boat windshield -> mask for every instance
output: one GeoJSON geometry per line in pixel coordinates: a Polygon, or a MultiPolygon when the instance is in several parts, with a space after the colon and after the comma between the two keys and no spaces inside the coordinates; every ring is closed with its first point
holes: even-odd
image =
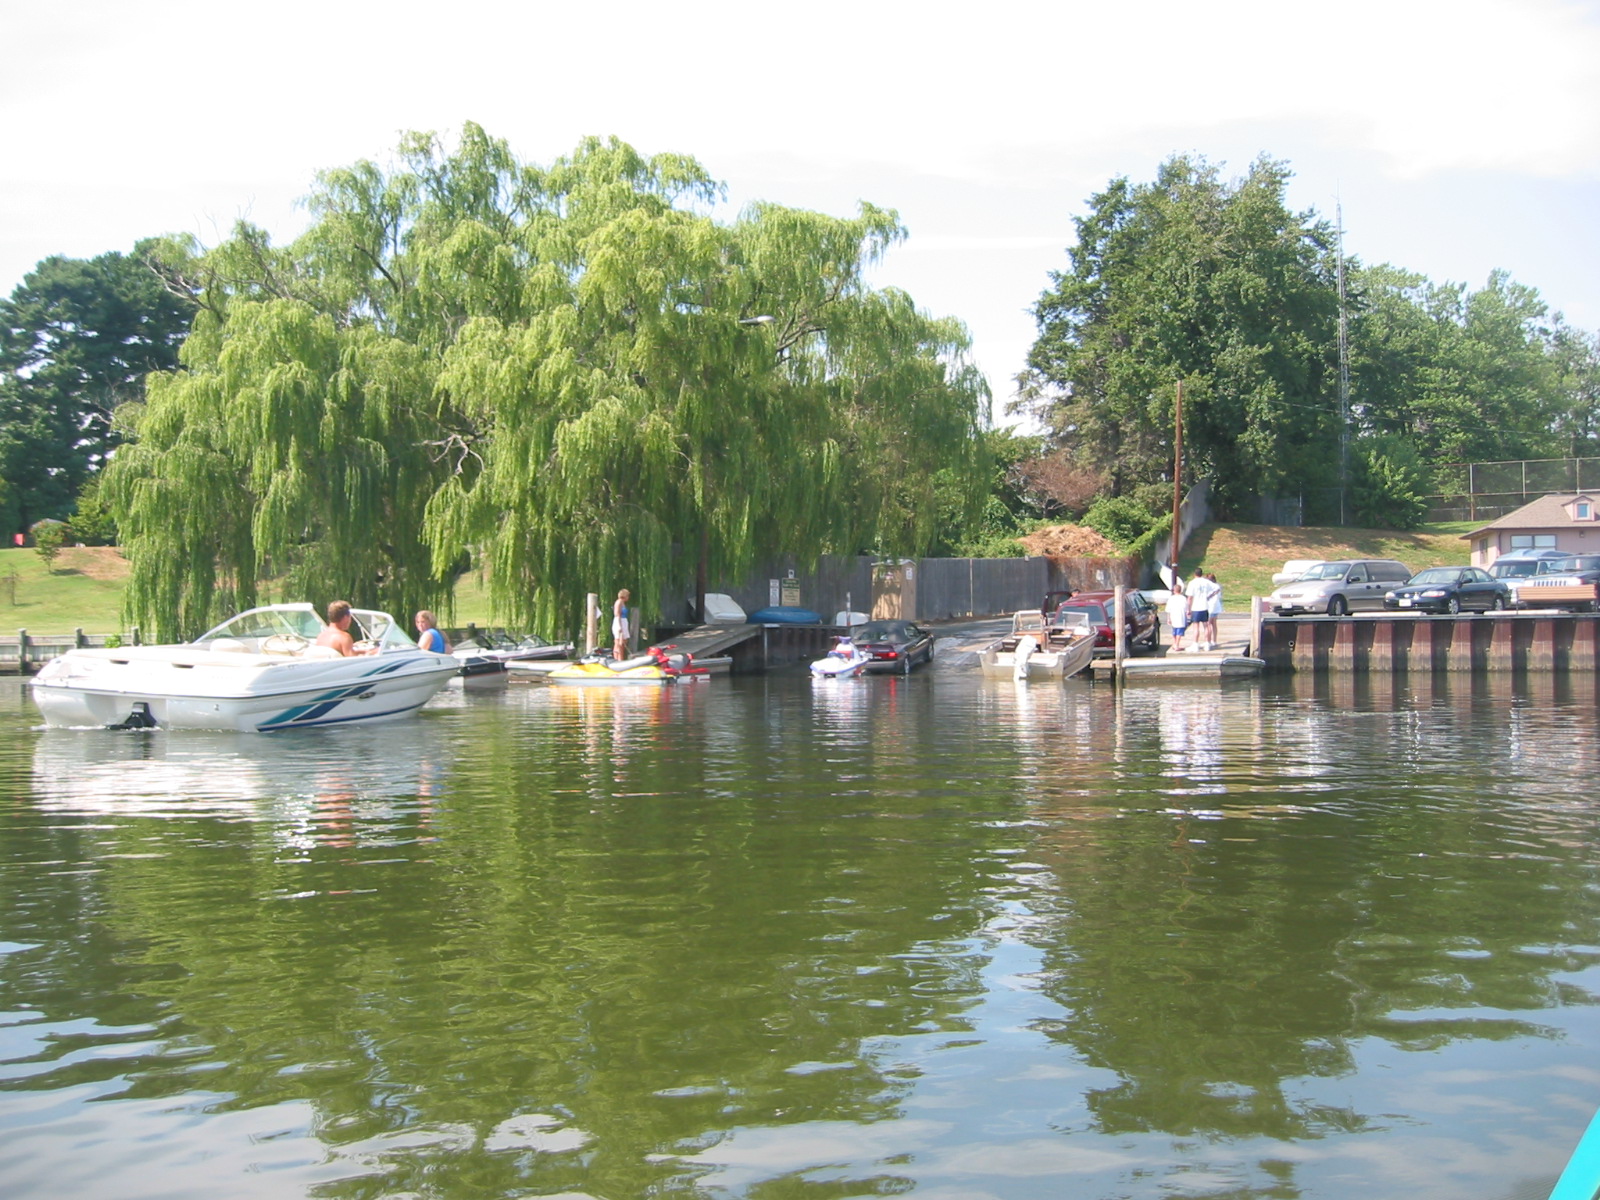
{"type": "Polygon", "coordinates": [[[1057,611],[1050,623],[1052,628],[1080,629],[1085,630],[1091,628],[1092,624],[1088,613],[1081,610],[1072,610],[1063,608],[1057,611]]]}
{"type": "MultiPolygon", "coordinates": [[[[195,645],[211,645],[224,642],[239,643],[248,648],[265,647],[269,639],[287,639],[292,643],[310,643],[315,641],[324,626],[320,615],[308,605],[280,605],[251,609],[239,614],[195,639],[195,645]]],[[[373,643],[381,650],[400,648],[415,648],[415,644],[389,614],[375,610],[352,609],[353,620],[349,632],[357,643],[373,643]]]]}
{"type": "Polygon", "coordinates": [[[314,640],[321,632],[322,622],[316,612],[309,608],[276,606],[246,610],[197,638],[194,643],[202,645],[221,639],[262,639],[275,636],[288,636],[314,640]]]}

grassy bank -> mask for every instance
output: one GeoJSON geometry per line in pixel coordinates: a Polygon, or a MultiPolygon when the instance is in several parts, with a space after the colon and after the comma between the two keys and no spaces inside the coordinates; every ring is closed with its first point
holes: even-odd
{"type": "Polygon", "coordinates": [[[1472,522],[1454,522],[1427,526],[1414,532],[1338,527],[1289,527],[1231,524],[1203,526],[1180,550],[1179,570],[1186,578],[1199,567],[1216,574],[1230,605],[1243,605],[1251,595],[1265,596],[1274,588],[1270,577],[1290,559],[1392,558],[1416,571],[1430,566],[1468,563],[1470,547],[1461,535],[1476,527],[1472,522]]]}
{"type": "MultiPolygon", "coordinates": [[[[1187,578],[1199,565],[1216,574],[1235,612],[1253,595],[1265,595],[1272,590],[1270,577],[1289,558],[1385,557],[1398,559],[1415,571],[1428,566],[1467,562],[1469,548],[1460,535],[1473,527],[1468,523],[1454,523],[1406,533],[1389,530],[1316,527],[1301,528],[1232,524],[1203,526],[1181,550],[1180,570],[1187,578]]],[[[116,548],[64,548],[51,570],[33,549],[0,549],[0,629],[8,633],[23,627],[36,634],[64,634],[80,628],[90,633],[123,632],[121,608],[128,566],[116,548]]],[[[506,624],[491,611],[482,579],[470,573],[459,582],[453,611],[445,623],[460,626],[472,621],[487,626],[506,624]]]]}
{"type": "MultiPolygon", "coordinates": [[[[114,547],[63,548],[51,569],[34,549],[0,549],[0,630],[8,634],[24,628],[32,634],[68,634],[78,629],[97,634],[124,632],[122,606],[129,565],[114,547]]],[[[476,575],[467,575],[458,586],[455,610],[446,624],[464,624],[472,620],[481,625],[505,624],[492,619],[484,587],[476,575]]],[[[292,598],[263,596],[263,603],[292,598]]]]}

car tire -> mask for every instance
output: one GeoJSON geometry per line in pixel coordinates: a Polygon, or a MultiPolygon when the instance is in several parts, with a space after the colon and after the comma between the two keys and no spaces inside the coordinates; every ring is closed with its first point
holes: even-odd
{"type": "Polygon", "coordinates": [[[1446,603],[1446,610],[1449,615],[1458,615],[1461,611],[1461,604],[1458,596],[1450,596],[1446,603]]]}
{"type": "Polygon", "coordinates": [[[1492,597],[1488,612],[1494,612],[1502,611],[1507,607],[1503,597],[1497,594],[1492,597]]]}
{"type": "Polygon", "coordinates": [[[909,675],[911,668],[911,656],[908,653],[901,658],[901,673],[904,675],[909,675]]]}
{"type": "Polygon", "coordinates": [[[1349,607],[1345,598],[1341,595],[1330,599],[1327,609],[1327,615],[1334,617],[1342,617],[1348,615],[1349,607]]]}

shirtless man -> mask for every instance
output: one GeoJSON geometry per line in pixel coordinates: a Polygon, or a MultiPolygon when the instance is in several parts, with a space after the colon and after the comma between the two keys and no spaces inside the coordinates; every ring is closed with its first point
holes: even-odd
{"type": "Polygon", "coordinates": [[[336,650],[341,656],[353,656],[355,652],[353,638],[348,631],[352,620],[351,605],[347,602],[341,600],[329,603],[327,611],[327,621],[316,640],[316,645],[329,647],[336,650]]]}

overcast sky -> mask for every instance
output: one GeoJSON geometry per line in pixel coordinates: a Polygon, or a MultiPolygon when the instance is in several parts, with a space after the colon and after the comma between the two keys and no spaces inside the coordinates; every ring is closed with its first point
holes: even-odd
{"type": "Polygon", "coordinates": [[[1349,0],[1325,6],[1258,0],[1013,3],[749,3],[633,4],[279,2],[259,5],[170,0],[0,0],[0,287],[9,292],[42,257],[127,251],[139,237],[186,230],[211,245],[241,216],[288,240],[304,226],[298,201],[318,170],[367,158],[385,162],[402,129],[453,131],[472,119],[528,161],[547,163],[589,134],[618,136],[644,152],[690,153],[727,184],[734,203],[757,199],[848,215],[862,199],[898,210],[911,235],[875,277],[908,290],[923,309],[964,319],[1000,405],[1035,333],[1028,310],[1064,258],[1087,198],[1118,174],[1146,182],[1173,152],[1197,153],[1237,175],[1261,152],[1291,164],[1290,205],[1331,216],[1341,200],[1348,254],[1475,286],[1502,267],[1581,327],[1600,330],[1600,0],[1349,0]]]}

